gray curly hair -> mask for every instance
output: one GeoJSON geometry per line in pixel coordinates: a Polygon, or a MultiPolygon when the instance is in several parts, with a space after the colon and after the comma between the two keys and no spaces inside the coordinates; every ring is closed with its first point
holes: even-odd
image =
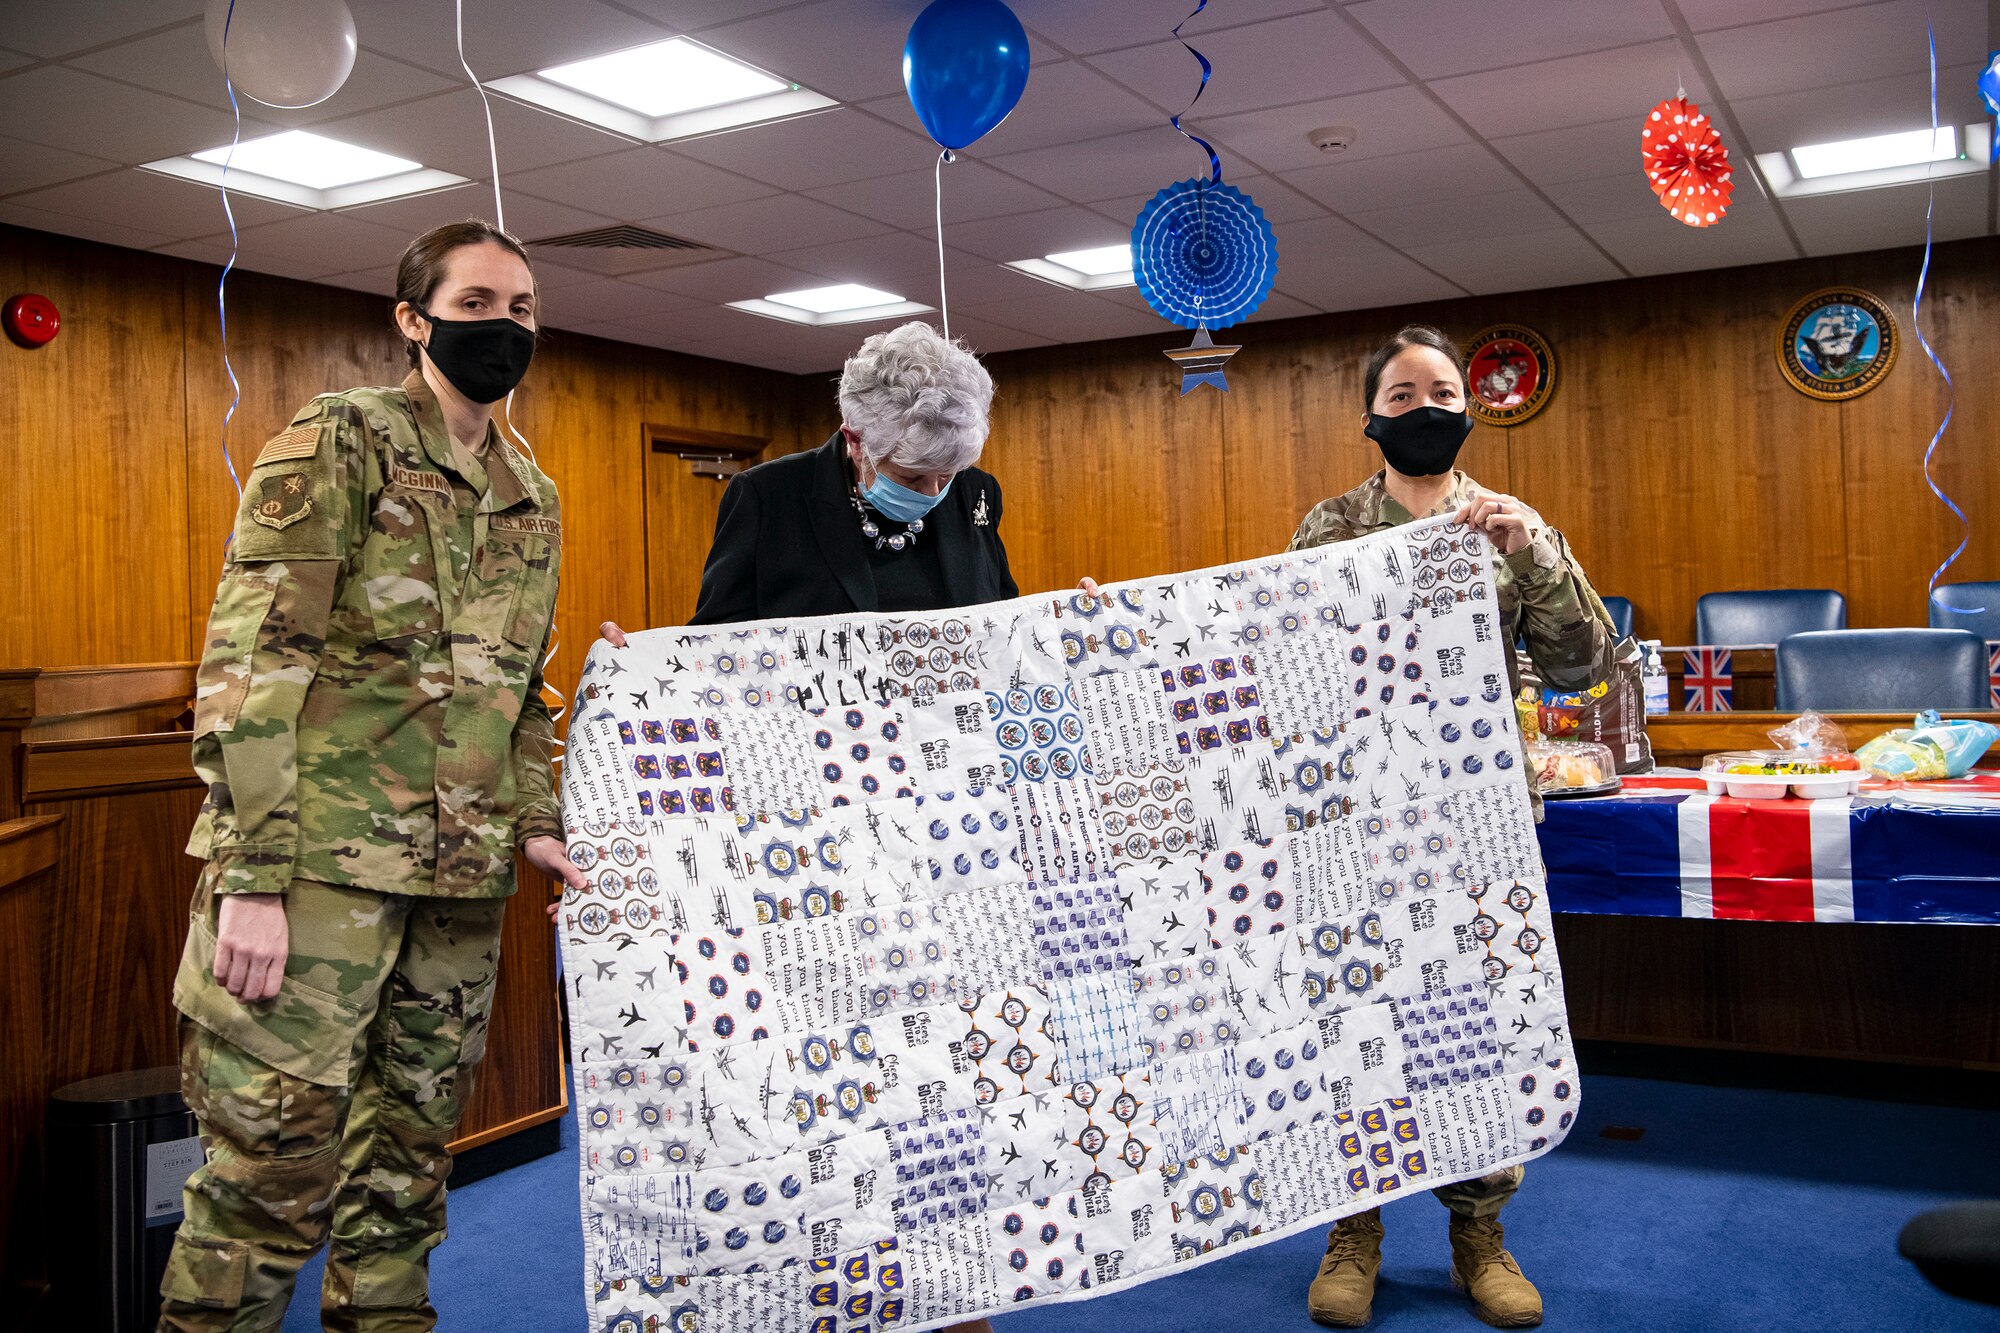
{"type": "Polygon", "coordinates": [[[955,473],[977,462],[988,434],[993,385],[990,375],[973,354],[960,343],[947,340],[926,323],[914,322],[869,337],[846,363],[839,383],[838,402],[844,423],[859,435],[863,452],[875,466],[887,462],[912,471],[955,473]]]}

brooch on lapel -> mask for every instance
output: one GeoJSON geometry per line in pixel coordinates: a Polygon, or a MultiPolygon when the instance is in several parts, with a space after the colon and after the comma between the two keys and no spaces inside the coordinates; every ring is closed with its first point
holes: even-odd
{"type": "Polygon", "coordinates": [[[974,508],[972,516],[974,525],[981,527],[991,527],[991,519],[985,490],[983,488],[974,508]]]}

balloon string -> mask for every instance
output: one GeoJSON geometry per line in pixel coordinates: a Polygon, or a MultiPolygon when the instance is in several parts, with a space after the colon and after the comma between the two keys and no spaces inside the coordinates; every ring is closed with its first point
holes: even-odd
{"type": "Polygon", "coordinates": [[[940,309],[944,338],[951,339],[948,299],[945,270],[945,250],[943,238],[941,193],[941,171],[943,165],[956,160],[953,150],[945,148],[940,154],[934,167],[934,194],[939,270],[940,309]]]}
{"type": "Polygon", "coordinates": [[[504,206],[501,198],[500,177],[497,161],[497,145],[488,95],[482,84],[471,69],[466,57],[463,33],[463,0],[455,0],[455,21],[457,50],[461,65],[470,83],[481,99],[489,144],[489,156],[494,190],[495,224],[500,230],[505,231],[504,206]]]}
{"type": "Polygon", "coordinates": [[[1183,127],[1181,123],[1182,117],[1190,113],[1205,91],[1212,73],[1212,63],[1181,35],[1181,27],[1205,10],[1208,0],[1199,0],[1197,7],[1175,26],[1171,33],[1201,65],[1201,81],[1196,93],[1184,111],[1170,117],[1170,123],[1178,132],[1205,151],[1209,160],[1212,182],[1218,183],[1223,179],[1219,156],[1211,144],[1183,127]]]}
{"type": "MultiPolygon", "coordinates": [[[[1934,595],[1939,580],[1970,544],[1971,526],[1968,516],[1937,483],[1932,470],[1933,458],[1950,423],[1955,406],[1955,386],[1949,373],[1926,336],[1921,325],[1921,306],[1931,260],[1932,242],[1932,221],[1935,191],[1932,164],[1927,163],[1926,244],[1912,308],[1912,323],[1919,342],[1930,362],[1945,381],[1947,397],[1945,414],[1927,448],[1924,457],[1924,475],[1931,492],[1959,520],[1964,532],[1959,544],[1931,575],[1927,589],[1934,595]]],[[[1934,145],[1938,126],[1935,30],[1927,13],[1929,52],[1932,140],[1934,145]]],[[[1985,608],[1948,607],[1951,611],[1961,614],[1983,614],[1985,608]]]]}
{"type": "MultiPolygon", "coordinates": [[[[505,217],[497,155],[497,142],[488,94],[470,66],[466,55],[463,30],[463,0],[454,0],[455,34],[458,55],[462,69],[481,99],[488,141],[495,210],[495,226],[505,233],[505,217]]],[[[560,648],[560,636],[552,620],[547,649],[541,661],[543,677],[542,698],[549,711],[552,728],[563,719],[568,710],[567,697],[554,690],[547,682],[548,669],[560,648]]],[[[531,461],[540,467],[534,448],[512,423],[511,412],[514,393],[511,389],[502,402],[501,421],[505,433],[521,446],[531,461]]],[[[552,733],[552,746],[559,751],[566,742],[552,733]]],[[[551,753],[551,766],[562,763],[563,755],[551,753]]]]}
{"type": "MultiPolygon", "coordinates": [[[[218,279],[217,296],[221,352],[226,375],[232,387],[232,398],[222,422],[220,441],[222,457],[240,503],[243,489],[241,479],[234,465],[229,446],[230,427],[241,401],[241,387],[229,357],[226,303],[226,281],[238,257],[239,236],[227,188],[227,180],[235,151],[240,143],[241,127],[240,105],[229,69],[229,39],[235,0],[230,0],[223,29],[223,71],[234,118],[234,130],[231,144],[222,164],[220,195],[232,238],[231,253],[218,279]]],[[[225,560],[233,544],[234,525],[224,543],[225,560]]]]}

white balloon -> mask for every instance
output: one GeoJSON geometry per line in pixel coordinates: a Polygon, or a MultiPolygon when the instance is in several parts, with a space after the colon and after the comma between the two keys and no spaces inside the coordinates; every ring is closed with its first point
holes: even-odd
{"type": "Polygon", "coordinates": [[[239,92],[266,105],[288,109],[304,108],[323,101],[338,91],[351,73],[357,54],[356,26],[345,0],[232,0],[217,0],[207,0],[205,27],[208,44],[218,69],[224,69],[239,92]],[[227,32],[227,64],[224,49],[225,24],[227,32]]]}

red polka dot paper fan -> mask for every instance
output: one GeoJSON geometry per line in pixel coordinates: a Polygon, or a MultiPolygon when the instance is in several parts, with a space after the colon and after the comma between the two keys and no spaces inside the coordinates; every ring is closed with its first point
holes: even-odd
{"type": "Polygon", "coordinates": [[[1677,95],[1652,109],[1642,129],[1642,164],[1653,192],[1677,221],[1699,228],[1715,224],[1725,215],[1733,190],[1728,151],[1712,121],[1694,104],[1677,95]]]}

